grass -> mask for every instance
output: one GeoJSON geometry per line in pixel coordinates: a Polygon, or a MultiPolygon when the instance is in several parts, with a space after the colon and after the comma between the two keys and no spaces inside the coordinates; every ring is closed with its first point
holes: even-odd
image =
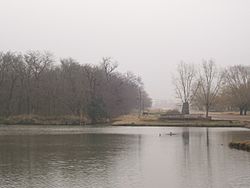
{"type": "Polygon", "coordinates": [[[193,127],[244,127],[245,125],[244,123],[236,120],[235,121],[231,120],[159,120],[159,115],[157,115],[141,116],[140,118],[136,115],[125,115],[127,116],[122,116],[116,119],[113,123],[114,126],[179,126],[184,127],[182,126],[193,127]]]}
{"type": "MultiPolygon", "coordinates": [[[[15,116],[5,117],[7,118],[1,117],[0,120],[0,124],[11,125],[19,125],[17,124],[26,125],[79,125],[80,123],[80,120],[78,116],[47,116],[29,115],[17,115],[19,116],[15,116]]],[[[81,122],[83,124],[86,122],[81,122]]]]}
{"type": "MultiPolygon", "coordinates": [[[[224,113],[216,113],[216,116],[213,116],[214,120],[161,120],[159,119],[161,112],[153,112],[155,113],[150,113],[150,115],[138,117],[137,114],[124,115],[112,120],[112,125],[117,126],[177,126],[184,127],[182,126],[193,127],[246,127],[250,128],[250,122],[246,117],[229,115],[225,116],[224,117],[224,113]]],[[[14,116],[3,118],[5,117],[0,117],[0,124],[15,125],[19,124],[26,125],[80,125],[80,120],[79,116],[49,116],[27,115],[17,115],[19,116],[14,116]]],[[[87,120],[85,122],[81,121],[81,124],[88,124],[91,122],[87,120]]]]}

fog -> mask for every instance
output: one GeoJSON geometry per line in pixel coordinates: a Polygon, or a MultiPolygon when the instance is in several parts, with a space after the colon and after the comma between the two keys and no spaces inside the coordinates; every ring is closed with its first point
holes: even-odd
{"type": "Polygon", "coordinates": [[[176,65],[181,61],[199,64],[203,59],[214,59],[218,66],[225,66],[235,64],[250,64],[250,1],[246,0],[42,0],[0,0],[0,21],[1,25],[0,44],[0,51],[6,51],[10,50],[25,52],[29,50],[48,50],[54,53],[57,58],[70,56],[82,63],[98,63],[102,57],[112,57],[119,62],[119,70],[124,72],[129,70],[141,76],[145,84],[145,88],[153,99],[175,99],[174,87],[172,83],[172,75],[175,71],[176,65]]]}

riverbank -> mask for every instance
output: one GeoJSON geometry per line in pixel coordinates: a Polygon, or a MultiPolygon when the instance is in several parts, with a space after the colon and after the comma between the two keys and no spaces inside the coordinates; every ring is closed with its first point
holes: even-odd
{"type": "Polygon", "coordinates": [[[229,143],[229,147],[236,149],[243,150],[250,152],[250,141],[248,140],[246,141],[237,141],[231,142],[229,143]]]}
{"type": "MultiPolygon", "coordinates": [[[[158,126],[181,127],[241,127],[250,128],[250,121],[242,121],[238,119],[233,120],[220,118],[220,119],[216,118],[212,118],[212,120],[203,119],[191,120],[168,120],[160,119],[158,114],[153,114],[145,116],[138,117],[138,115],[133,114],[131,115],[127,115],[121,116],[115,119],[110,122],[104,121],[106,120],[101,120],[94,124],[105,124],[109,123],[113,126],[158,126]]],[[[91,121],[87,119],[82,118],[81,120],[79,116],[49,116],[27,115],[21,115],[17,116],[5,117],[0,117],[0,125],[90,125],[91,121]]]]}
{"type": "Polygon", "coordinates": [[[82,118],[81,120],[79,117],[80,116],[47,116],[29,115],[17,115],[19,116],[1,117],[0,118],[0,124],[3,125],[81,125],[89,124],[92,123],[88,120],[82,118]]]}
{"type": "Polygon", "coordinates": [[[139,117],[135,115],[128,115],[126,116],[122,116],[116,119],[112,124],[114,126],[155,126],[184,127],[244,127],[248,128],[249,124],[245,122],[243,122],[236,120],[185,120],[160,120],[156,115],[144,116],[139,117]]]}

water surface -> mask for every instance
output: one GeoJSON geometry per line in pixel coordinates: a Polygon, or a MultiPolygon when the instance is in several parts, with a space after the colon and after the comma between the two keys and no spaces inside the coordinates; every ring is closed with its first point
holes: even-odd
{"type": "Polygon", "coordinates": [[[0,188],[31,188],[35,187],[42,188],[78,188],[82,187],[127,188],[164,188],[168,187],[175,188],[232,188],[236,187],[245,188],[250,188],[250,153],[229,148],[228,143],[233,140],[250,139],[250,130],[239,128],[209,128],[139,127],[82,127],[76,126],[72,127],[60,126],[0,126],[0,188]],[[173,136],[163,134],[171,132],[170,131],[177,134],[173,136]],[[163,136],[158,136],[160,132],[163,136]]]}

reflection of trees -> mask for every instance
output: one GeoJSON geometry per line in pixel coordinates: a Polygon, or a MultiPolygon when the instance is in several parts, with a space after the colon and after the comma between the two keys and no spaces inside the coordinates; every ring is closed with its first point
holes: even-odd
{"type": "Polygon", "coordinates": [[[133,157],[138,157],[138,154],[131,152],[131,150],[137,150],[141,141],[138,139],[138,135],[100,134],[81,134],[77,135],[47,135],[25,136],[16,136],[0,137],[0,179],[8,179],[9,183],[18,184],[22,187],[49,185],[57,185],[58,181],[66,183],[81,184],[83,186],[87,183],[93,183],[96,178],[100,178],[99,183],[112,176],[118,161],[126,159],[127,155],[133,154],[133,157]]]}
{"type": "Polygon", "coordinates": [[[206,129],[206,137],[207,149],[209,148],[209,131],[207,127],[206,129]]]}
{"type": "Polygon", "coordinates": [[[190,158],[189,149],[189,129],[188,127],[184,127],[183,130],[182,134],[182,138],[184,146],[183,149],[184,147],[184,155],[185,165],[187,169],[189,169],[189,165],[190,161],[189,156],[190,158]]]}
{"type": "Polygon", "coordinates": [[[186,179],[185,185],[184,183],[183,186],[192,187],[194,187],[201,182],[204,182],[205,185],[210,185],[212,180],[212,171],[211,156],[210,149],[209,145],[210,145],[209,139],[210,139],[209,129],[200,128],[198,132],[197,129],[187,128],[186,127],[182,129],[183,149],[183,156],[184,164],[184,168],[183,175],[186,179]],[[201,173],[205,173],[205,174],[201,176],[201,173]]]}
{"type": "Polygon", "coordinates": [[[212,172],[212,166],[210,154],[210,149],[209,144],[210,146],[209,137],[209,130],[210,129],[206,128],[206,141],[207,145],[206,150],[207,148],[206,152],[207,160],[207,169],[208,177],[208,181],[212,183],[212,178],[213,180],[212,175],[213,175],[212,172]]]}
{"type": "Polygon", "coordinates": [[[183,130],[182,134],[184,145],[188,145],[189,143],[189,128],[188,127],[184,127],[183,130]]]}

